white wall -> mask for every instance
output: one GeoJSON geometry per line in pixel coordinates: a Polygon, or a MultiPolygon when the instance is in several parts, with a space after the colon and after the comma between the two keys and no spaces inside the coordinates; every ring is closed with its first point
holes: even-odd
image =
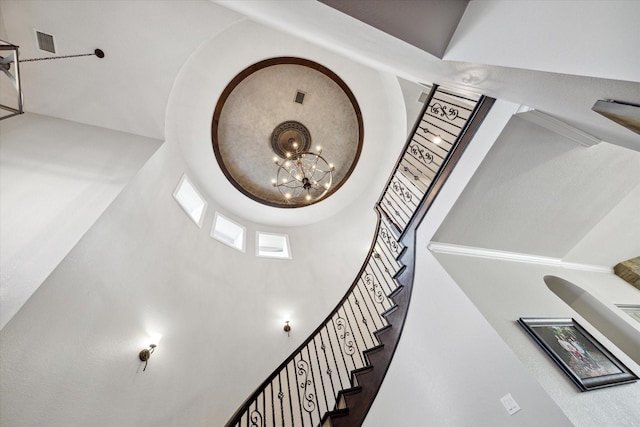
{"type": "MultiPolygon", "coordinates": [[[[640,215],[638,215],[638,207],[640,207],[640,183],[599,222],[564,256],[564,261],[604,265],[613,267],[618,263],[640,255],[640,215]]],[[[640,160],[637,165],[640,169],[640,160]]]]}
{"type": "MultiPolygon", "coordinates": [[[[582,241],[640,182],[640,153],[603,142],[588,148],[579,145],[567,138],[515,116],[504,129],[494,146],[434,237],[437,242],[561,258],[582,241]]],[[[633,238],[635,231],[629,231],[625,225],[609,226],[610,235],[599,232],[592,237],[607,241],[607,248],[620,247],[624,251],[613,249],[610,254],[601,250],[591,251],[587,257],[584,251],[574,253],[573,262],[611,266],[609,255],[640,251],[640,241],[633,238]]],[[[633,209],[633,199],[622,207],[628,211],[618,213],[616,218],[636,219],[637,207],[633,209]]],[[[590,248],[598,247],[592,241],[590,248]]]]}
{"type": "MultiPolygon", "coordinates": [[[[556,275],[588,290],[593,294],[600,296],[608,306],[614,303],[640,303],[640,292],[612,274],[577,271],[554,267],[442,254],[437,254],[436,258],[498,333],[527,367],[529,371],[575,425],[584,426],[636,426],[640,415],[640,382],[581,393],[544,352],[524,331],[515,321],[521,317],[573,317],[636,374],[640,374],[640,366],[619,350],[604,336],[548,289],[543,280],[544,275],[556,275]],[[601,295],[610,295],[607,299],[601,295]]],[[[628,323],[634,321],[628,316],[628,323]]],[[[620,311],[621,318],[626,315],[620,311]]]]}
{"type": "Polygon", "coordinates": [[[492,65],[619,80],[640,81],[640,56],[633,54],[640,49],[640,35],[637,24],[637,18],[640,14],[640,3],[636,1],[615,0],[601,1],[582,1],[566,0],[547,2],[532,0],[511,1],[507,0],[482,1],[470,1],[444,56],[445,60],[492,65]]]}
{"type": "Polygon", "coordinates": [[[424,103],[418,101],[423,92],[428,94],[430,92],[430,88],[399,78],[398,81],[403,94],[405,106],[407,112],[406,116],[407,124],[407,137],[409,137],[415,125],[417,118],[424,107],[424,103]]]}
{"type": "Polygon", "coordinates": [[[365,422],[365,426],[407,426],[411,425],[456,426],[570,426],[571,424],[561,410],[532,378],[507,346],[427,249],[423,240],[419,239],[417,258],[418,262],[410,310],[401,341],[384,383],[365,422]],[[499,400],[509,392],[522,409],[510,417],[499,400]]]}
{"type": "Polygon", "coordinates": [[[0,329],[4,326],[71,249],[160,145],[162,141],[34,114],[27,114],[0,121],[0,329]]]}
{"type": "Polygon", "coordinates": [[[320,223],[303,227],[276,230],[289,232],[294,260],[257,259],[253,254],[255,230],[275,231],[243,220],[248,232],[247,253],[241,253],[208,237],[215,209],[220,206],[210,200],[202,230],[195,226],[173,199],[172,193],[186,167],[175,144],[165,143],[1,332],[0,361],[2,380],[0,387],[0,425],[65,427],[71,425],[120,426],[149,426],[222,425],[254,388],[324,319],[356,276],[374,235],[375,217],[371,206],[354,203],[354,208],[320,223]],[[159,330],[164,336],[144,373],[137,353],[148,344],[147,334],[159,330]],[[285,320],[290,320],[293,330],[289,339],[282,330],[285,320]]]}

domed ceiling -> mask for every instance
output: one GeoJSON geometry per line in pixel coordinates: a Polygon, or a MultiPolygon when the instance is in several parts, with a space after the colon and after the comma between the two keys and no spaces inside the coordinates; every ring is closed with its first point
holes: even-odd
{"type": "Polygon", "coordinates": [[[361,152],[363,137],[363,122],[359,106],[347,85],[331,70],[313,61],[291,57],[279,57],[262,61],[245,68],[226,87],[220,97],[214,112],[211,135],[213,148],[218,163],[226,177],[239,191],[256,201],[270,206],[287,208],[306,206],[321,201],[339,189],[353,171],[361,152]],[[304,163],[308,166],[306,175],[287,171],[292,167],[304,163]]]}

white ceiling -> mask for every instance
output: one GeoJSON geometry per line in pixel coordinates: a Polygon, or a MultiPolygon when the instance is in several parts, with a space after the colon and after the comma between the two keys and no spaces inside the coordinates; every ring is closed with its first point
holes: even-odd
{"type": "MultiPolygon", "coordinates": [[[[219,3],[260,21],[350,56],[355,59],[392,72],[414,82],[436,83],[471,90],[541,110],[608,142],[640,151],[640,136],[607,120],[589,109],[597,99],[615,99],[640,103],[640,78],[625,81],[603,78],[602,64],[611,63],[608,49],[593,49],[593,40],[598,39],[598,46],[615,44],[615,52],[637,52],[640,32],[634,20],[640,13],[640,2],[607,2],[608,20],[600,20],[598,2],[578,1],[545,2],[525,0],[516,2],[506,1],[482,1],[470,2],[475,14],[467,19],[466,14],[452,41],[455,45],[455,61],[443,61],[419,49],[320,3],[312,1],[290,2],[251,0],[242,1],[220,0],[219,3]],[[476,63],[470,52],[497,52],[502,61],[496,64],[488,54],[483,56],[484,63],[476,63]],[[536,21],[528,13],[513,13],[514,3],[539,10],[536,21]],[[541,71],[533,71],[525,60],[529,51],[534,52],[541,71]],[[503,37],[494,39],[475,37],[490,28],[503,37]],[[566,64],[581,64],[568,74],[566,64]],[[542,25],[546,16],[555,25],[542,25]],[[514,44],[507,42],[515,38],[521,42],[514,44]],[[588,60],[584,60],[584,52],[589,52],[588,60]],[[493,20],[483,19],[490,14],[493,20]]],[[[637,56],[630,53],[611,66],[624,68],[619,75],[638,76],[637,56]]]]}
{"type": "Polygon", "coordinates": [[[8,41],[20,46],[20,57],[24,59],[51,55],[36,49],[34,29],[54,35],[59,55],[89,53],[100,47],[105,53],[103,60],[94,57],[27,63],[21,65],[25,107],[27,111],[164,140],[165,124],[165,112],[170,92],[179,70],[198,45],[231,21],[242,18],[239,14],[225,8],[215,7],[208,1],[116,1],[0,0],[0,9],[8,41]]]}
{"type": "Polygon", "coordinates": [[[397,2],[385,0],[369,0],[365,2],[360,0],[318,0],[321,2],[395,37],[438,57],[442,58],[457,27],[459,22],[470,0],[403,0],[400,8],[397,2]]]}
{"type": "MultiPolygon", "coordinates": [[[[436,83],[486,94],[539,109],[611,143],[636,150],[640,150],[640,136],[592,112],[590,108],[598,98],[640,101],[640,83],[602,78],[602,63],[610,59],[607,49],[591,49],[589,61],[584,61],[584,51],[597,39],[633,53],[639,39],[637,28],[625,24],[637,14],[638,2],[617,2],[612,17],[600,22],[594,2],[522,2],[542,11],[537,18],[553,15],[555,24],[530,31],[537,21],[517,13],[504,1],[470,2],[470,15],[465,15],[447,55],[457,61],[445,61],[316,1],[126,1],[0,0],[0,9],[7,38],[20,46],[23,59],[43,55],[35,49],[33,28],[55,35],[60,54],[90,52],[98,46],[106,52],[105,59],[89,58],[23,64],[22,68],[27,111],[161,139],[167,138],[171,111],[167,111],[172,91],[181,78],[195,87],[216,73],[220,78],[233,75],[251,59],[276,52],[305,54],[309,50],[333,52],[333,58],[343,58],[340,75],[370,66],[414,82],[436,83]],[[245,22],[246,17],[295,36],[286,38],[288,45],[274,45],[260,53],[251,44],[260,45],[254,34],[241,35],[248,43],[234,47],[232,56],[245,62],[236,66],[223,59],[209,61],[209,70],[197,69],[193,75],[185,75],[185,66],[212,40],[237,23],[245,22]],[[534,52],[539,71],[528,70],[523,52],[534,52]],[[492,25],[492,34],[502,31],[503,38],[474,37],[492,25]],[[572,61],[583,65],[576,71],[583,75],[563,74],[572,61]],[[492,65],[491,42],[504,62],[492,65]],[[576,37],[575,31],[593,28],[588,37],[576,37]],[[515,32],[513,22],[517,22],[525,31],[515,32]],[[580,11],[580,24],[574,24],[576,12],[580,11]],[[563,39],[571,39],[572,48],[568,49],[563,39]],[[471,52],[484,52],[484,56],[471,57],[471,52]],[[471,58],[487,64],[470,63],[471,58]],[[366,66],[355,66],[354,60],[366,66]]],[[[219,182],[221,174],[210,172],[211,162],[201,160],[205,152],[195,148],[186,158],[207,193],[241,216],[256,207],[229,185],[219,182]]],[[[365,124],[365,139],[373,124],[391,135],[404,133],[375,116],[381,100],[363,86],[357,96],[362,107],[369,102],[370,125],[365,124]]],[[[351,179],[351,191],[347,185],[332,197],[337,203],[346,204],[367,182],[370,171],[358,173],[357,169],[351,179]]],[[[619,61],[614,66],[632,69],[619,75],[637,75],[636,60],[631,54],[628,60],[619,61]]],[[[361,158],[362,167],[374,167],[383,152],[361,158]]],[[[276,221],[280,213],[270,212],[266,216],[256,212],[254,220],[276,221]]],[[[196,120],[193,101],[181,119],[196,120]]],[[[181,127],[176,137],[183,148],[190,143],[181,127]]],[[[298,223],[313,221],[313,216],[301,219],[313,212],[296,213],[298,223]]],[[[337,210],[329,209],[317,214],[325,218],[337,210]]],[[[212,91],[205,96],[214,104],[216,97],[212,91]]]]}
{"type": "Polygon", "coordinates": [[[607,19],[600,19],[598,2],[517,2],[520,6],[541,11],[534,17],[514,12],[508,1],[472,2],[445,58],[456,61],[444,61],[316,1],[218,1],[227,8],[214,7],[209,1],[52,1],[0,0],[6,35],[10,41],[20,45],[23,59],[43,55],[35,49],[34,28],[55,35],[60,54],[84,53],[100,47],[107,53],[105,59],[83,58],[72,60],[23,64],[26,109],[30,111],[160,139],[164,137],[164,113],[171,87],[181,66],[198,45],[234,20],[245,15],[358,60],[417,82],[436,83],[467,88],[542,110],[609,142],[639,150],[640,137],[589,110],[596,100],[603,98],[640,102],[640,85],[637,78],[625,81],[599,78],[605,76],[638,76],[638,45],[640,37],[634,18],[640,14],[640,2],[607,2],[607,19]],[[545,16],[551,24],[532,30],[545,16]],[[601,64],[611,64],[611,52],[617,53],[618,62],[606,67],[601,64]],[[535,59],[538,71],[531,71],[530,57],[535,59]],[[608,68],[621,69],[618,73],[604,73],[608,68]],[[509,16],[499,15],[505,9],[509,16]],[[490,30],[489,36],[478,37],[490,30]],[[580,68],[568,68],[574,63],[580,68]]]}

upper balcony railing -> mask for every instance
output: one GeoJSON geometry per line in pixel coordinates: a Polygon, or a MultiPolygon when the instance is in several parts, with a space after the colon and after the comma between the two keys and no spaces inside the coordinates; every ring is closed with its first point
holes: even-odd
{"type": "Polygon", "coordinates": [[[247,399],[228,422],[226,427],[243,427],[343,425],[353,427],[361,424],[380,386],[399,340],[409,303],[413,278],[413,234],[418,224],[494,100],[485,97],[462,95],[434,86],[424,108],[375,208],[378,218],[375,237],[362,267],[352,285],[336,307],[318,327],[247,399]]]}

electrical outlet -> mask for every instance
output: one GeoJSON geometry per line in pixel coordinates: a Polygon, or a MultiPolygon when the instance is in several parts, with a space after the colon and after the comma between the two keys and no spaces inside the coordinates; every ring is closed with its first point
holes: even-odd
{"type": "Polygon", "coordinates": [[[501,398],[500,400],[503,405],[509,414],[512,415],[519,411],[521,409],[520,407],[510,393],[501,398]]]}

